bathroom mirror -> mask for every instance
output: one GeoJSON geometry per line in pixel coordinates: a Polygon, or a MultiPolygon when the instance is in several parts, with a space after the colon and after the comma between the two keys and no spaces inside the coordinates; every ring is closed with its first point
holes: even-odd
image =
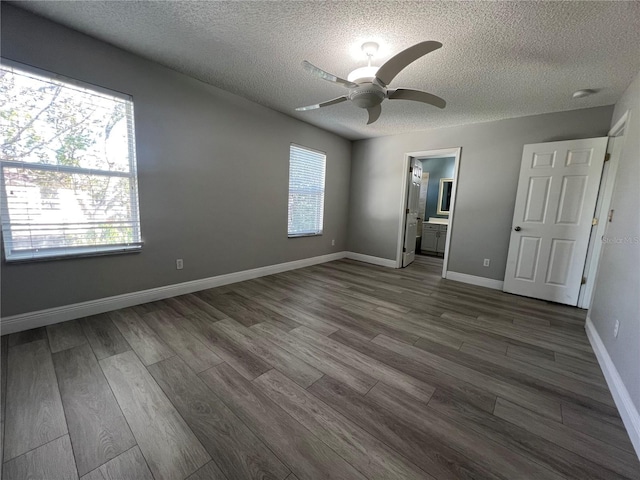
{"type": "Polygon", "coordinates": [[[440,180],[438,200],[437,214],[442,215],[448,215],[450,210],[451,196],[452,190],[452,186],[453,178],[441,178],[440,180]]]}

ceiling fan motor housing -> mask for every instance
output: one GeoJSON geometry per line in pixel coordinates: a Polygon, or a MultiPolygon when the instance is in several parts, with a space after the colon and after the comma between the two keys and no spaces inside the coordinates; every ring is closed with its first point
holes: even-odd
{"type": "Polygon", "coordinates": [[[375,84],[367,83],[351,90],[348,97],[356,106],[361,108],[366,109],[379,105],[384,99],[386,95],[385,89],[375,84]]]}

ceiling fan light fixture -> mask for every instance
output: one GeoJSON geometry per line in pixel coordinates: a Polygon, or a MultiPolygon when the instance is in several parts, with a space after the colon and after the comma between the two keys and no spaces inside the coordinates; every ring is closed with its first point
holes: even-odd
{"type": "Polygon", "coordinates": [[[373,56],[377,53],[379,48],[379,44],[376,42],[366,42],[362,44],[361,48],[364,53],[369,57],[373,56]]]}
{"type": "Polygon", "coordinates": [[[362,44],[361,48],[368,58],[368,66],[356,69],[349,73],[347,80],[351,82],[361,81],[372,82],[379,68],[371,65],[371,58],[378,52],[379,44],[375,42],[366,42],[362,44]]]}
{"type": "Polygon", "coordinates": [[[365,79],[370,79],[370,81],[375,77],[379,67],[373,66],[368,66],[362,67],[356,69],[349,73],[347,80],[351,82],[356,82],[356,80],[365,79]]]}

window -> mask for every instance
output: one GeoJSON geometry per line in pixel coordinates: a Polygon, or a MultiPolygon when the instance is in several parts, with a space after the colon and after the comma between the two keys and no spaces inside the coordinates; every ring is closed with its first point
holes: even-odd
{"type": "Polygon", "coordinates": [[[138,250],[142,247],[139,218],[132,99],[127,95],[61,78],[45,72],[24,69],[4,61],[0,69],[0,199],[2,203],[2,230],[5,258],[7,262],[84,255],[89,255],[138,250]]]}
{"type": "Polygon", "coordinates": [[[323,230],[323,221],[326,154],[291,144],[290,151],[288,221],[288,237],[321,235],[323,230]]]}

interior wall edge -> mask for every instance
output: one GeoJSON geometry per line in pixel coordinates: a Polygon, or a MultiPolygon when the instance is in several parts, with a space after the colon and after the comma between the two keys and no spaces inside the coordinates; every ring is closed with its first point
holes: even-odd
{"type": "Polygon", "coordinates": [[[614,213],[606,225],[605,235],[598,263],[590,308],[588,315],[608,355],[634,404],[636,410],[640,412],[640,305],[637,294],[640,289],[640,242],[640,217],[637,212],[640,199],[638,183],[640,176],[640,94],[640,71],[616,104],[610,125],[611,133],[621,138],[621,148],[609,210],[614,213]],[[620,137],[622,124],[624,132],[620,137]]]}

